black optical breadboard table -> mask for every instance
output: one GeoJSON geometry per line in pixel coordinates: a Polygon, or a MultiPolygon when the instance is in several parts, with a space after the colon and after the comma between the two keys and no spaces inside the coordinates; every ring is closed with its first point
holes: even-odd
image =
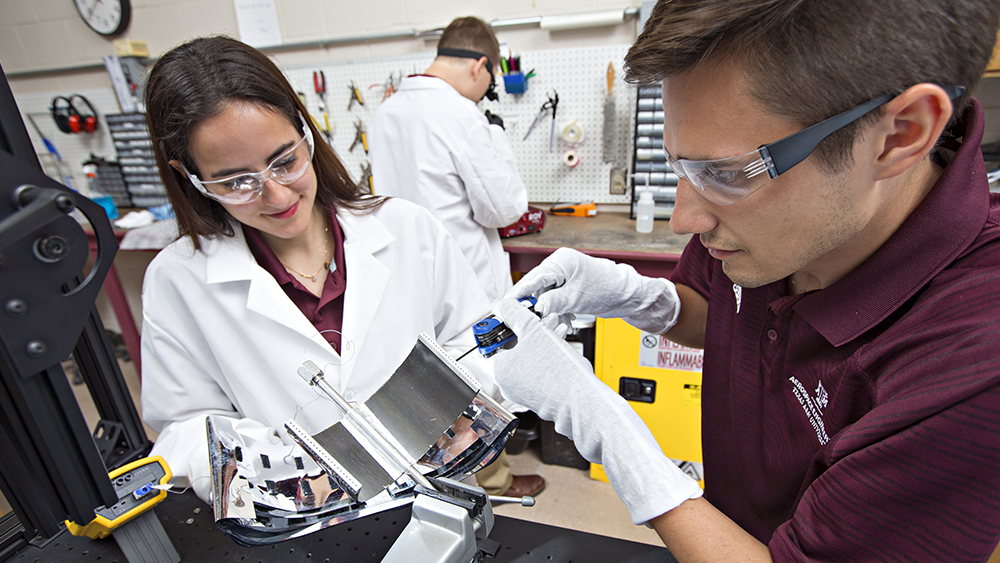
{"type": "MultiPolygon", "coordinates": [[[[211,508],[189,492],[171,496],[155,508],[155,513],[184,563],[260,563],[283,562],[320,563],[378,563],[410,520],[410,506],[407,506],[270,546],[249,548],[240,546],[215,526],[211,508]]],[[[489,538],[502,544],[496,558],[485,560],[500,563],[607,563],[677,563],[665,548],[498,516],[489,538]]],[[[65,532],[42,547],[28,546],[8,560],[19,563],[128,563],[112,536],[102,540],[73,536],[65,532]]]]}

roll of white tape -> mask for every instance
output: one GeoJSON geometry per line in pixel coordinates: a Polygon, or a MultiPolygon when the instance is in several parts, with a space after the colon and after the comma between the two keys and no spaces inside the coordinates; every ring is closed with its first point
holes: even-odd
{"type": "Polygon", "coordinates": [[[584,128],[575,120],[563,127],[562,132],[562,137],[565,142],[572,144],[576,144],[582,142],[584,137],[584,128]]]}
{"type": "Polygon", "coordinates": [[[580,161],[578,153],[574,150],[569,150],[564,153],[563,158],[563,164],[570,168],[574,168],[578,165],[580,161]]]}

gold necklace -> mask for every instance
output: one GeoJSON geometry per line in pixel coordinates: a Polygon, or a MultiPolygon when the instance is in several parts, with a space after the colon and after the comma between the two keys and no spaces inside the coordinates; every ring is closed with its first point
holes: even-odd
{"type": "Polygon", "coordinates": [[[325,268],[329,268],[331,264],[327,261],[328,249],[328,240],[329,226],[327,226],[324,235],[324,264],[316,272],[310,275],[299,272],[286,265],[282,261],[282,264],[286,270],[290,272],[311,280],[312,282],[316,282],[319,274],[325,268]]]}

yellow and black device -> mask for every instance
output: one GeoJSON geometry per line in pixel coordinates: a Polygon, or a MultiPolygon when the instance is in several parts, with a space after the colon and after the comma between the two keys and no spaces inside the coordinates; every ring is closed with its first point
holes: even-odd
{"type": "Polygon", "coordinates": [[[66,520],[66,526],[70,533],[77,536],[85,536],[95,539],[100,539],[109,535],[117,528],[131,521],[165,499],[168,491],[153,487],[167,484],[173,474],[161,456],[150,456],[131,463],[108,473],[118,497],[118,502],[110,507],[102,507],[95,510],[95,518],[89,523],[82,525],[66,520]]]}

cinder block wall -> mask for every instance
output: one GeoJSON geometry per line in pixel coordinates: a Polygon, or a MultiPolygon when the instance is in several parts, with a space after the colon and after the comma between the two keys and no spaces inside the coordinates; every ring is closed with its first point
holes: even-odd
{"type": "MultiPolygon", "coordinates": [[[[624,9],[641,5],[639,0],[471,0],[459,3],[452,0],[366,0],[352,3],[343,0],[276,0],[280,28],[284,44],[406,31],[422,31],[445,27],[454,17],[474,15],[490,21],[624,9]]],[[[7,73],[64,67],[101,62],[101,57],[113,52],[111,39],[97,35],[84,24],[70,0],[0,0],[0,62],[7,73]]],[[[132,0],[131,25],[121,37],[145,41],[153,58],[190,38],[215,34],[239,35],[233,0],[132,0]]],[[[498,30],[498,37],[519,51],[631,43],[636,37],[636,17],[624,24],[580,31],[544,31],[536,27],[498,30]]],[[[434,48],[437,41],[409,38],[279,53],[274,57],[279,65],[360,59],[420,52],[434,48]]],[[[14,94],[107,87],[111,85],[103,69],[9,78],[14,94]]]]}

